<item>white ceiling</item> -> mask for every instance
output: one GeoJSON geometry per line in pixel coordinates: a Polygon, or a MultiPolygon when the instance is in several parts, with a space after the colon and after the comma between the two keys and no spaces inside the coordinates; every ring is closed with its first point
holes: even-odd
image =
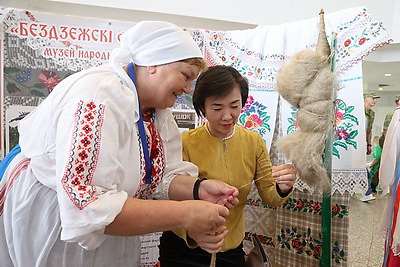
{"type": "Polygon", "coordinates": [[[375,92],[382,97],[376,104],[377,107],[393,107],[394,103],[395,95],[400,94],[400,43],[383,46],[379,48],[363,60],[363,82],[364,91],[375,92]],[[387,77],[384,75],[389,72],[392,76],[387,77]]]}
{"type": "Polygon", "coordinates": [[[400,94],[400,62],[375,62],[363,61],[363,67],[364,89],[366,91],[393,92],[400,94]],[[385,76],[386,73],[391,74],[391,76],[385,76]]]}

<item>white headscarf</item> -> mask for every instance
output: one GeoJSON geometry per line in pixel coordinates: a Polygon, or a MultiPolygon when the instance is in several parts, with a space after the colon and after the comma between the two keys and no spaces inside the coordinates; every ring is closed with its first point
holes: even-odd
{"type": "Polygon", "coordinates": [[[131,61],[140,66],[150,66],[164,64],[195,57],[202,57],[202,54],[198,46],[189,34],[172,23],[160,21],[141,21],[123,34],[121,38],[120,47],[112,51],[110,62],[125,65],[131,61]]]}

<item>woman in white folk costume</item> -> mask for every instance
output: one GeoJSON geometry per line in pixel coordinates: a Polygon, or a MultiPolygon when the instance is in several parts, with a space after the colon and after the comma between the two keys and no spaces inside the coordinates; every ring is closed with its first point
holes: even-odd
{"type": "Polygon", "coordinates": [[[206,233],[226,232],[225,219],[233,205],[237,204],[237,189],[222,182],[209,180],[198,184],[194,189],[198,168],[191,163],[182,161],[180,134],[170,109],[179,95],[190,92],[191,83],[205,66],[201,52],[188,33],[170,23],[162,22],[142,21],[123,34],[120,47],[112,52],[109,64],[82,71],[68,77],[60,83],[41,105],[19,123],[20,145],[21,152],[16,154],[7,167],[0,183],[0,266],[97,266],[140,266],[140,240],[138,235],[182,227],[206,233]],[[193,200],[193,191],[199,194],[204,201],[193,200]]]}

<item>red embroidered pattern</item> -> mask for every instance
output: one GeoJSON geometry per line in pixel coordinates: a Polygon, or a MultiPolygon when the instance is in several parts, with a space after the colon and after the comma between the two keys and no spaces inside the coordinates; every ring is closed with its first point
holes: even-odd
{"type": "Polygon", "coordinates": [[[31,159],[24,159],[16,165],[14,169],[12,171],[6,183],[0,190],[0,216],[3,214],[4,210],[4,204],[8,194],[11,189],[14,182],[20,175],[22,171],[24,171],[29,166],[30,160],[31,159]]]}
{"type": "Polygon", "coordinates": [[[62,180],[63,187],[70,199],[75,205],[75,206],[81,210],[89,204],[97,199],[95,195],[96,187],[91,185],[94,172],[97,166],[101,136],[101,131],[104,120],[104,106],[102,105],[97,106],[94,102],[84,103],[80,100],[75,116],[74,128],[69,155],[69,159],[66,166],[62,180]]]}
{"type": "Polygon", "coordinates": [[[141,158],[141,178],[140,185],[133,197],[135,198],[148,199],[150,195],[154,192],[157,186],[161,181],[164,175],[165,163],[165,158],[164,147],[161,138],[155,128],[153,122],[149,121],[147,128],[149,131],[150,135],[147,135],[147,142],[149,145],[149,151],[152,164],[152,184],[145,184],[145,174],[146,176],[145,167],[145,162],[142,149],[140,146],[141,158]]]}

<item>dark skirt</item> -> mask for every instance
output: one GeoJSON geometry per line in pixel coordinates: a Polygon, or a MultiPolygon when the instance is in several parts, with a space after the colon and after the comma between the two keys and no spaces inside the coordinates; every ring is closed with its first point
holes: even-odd
{"type": "MultiPolygon", "coordinates": [[[[185,241],[171,231],[163,232],[163,233],[160,239],[159,252],[159,260],[162,267],[209,267],[211,260],[211,254],[198,247],[192,249],[187,246],[185,241]]],[[[216,267],[245,267],[245,262],[242,242],[238,247],[225,252],[217,252],[216,267]]]]}

